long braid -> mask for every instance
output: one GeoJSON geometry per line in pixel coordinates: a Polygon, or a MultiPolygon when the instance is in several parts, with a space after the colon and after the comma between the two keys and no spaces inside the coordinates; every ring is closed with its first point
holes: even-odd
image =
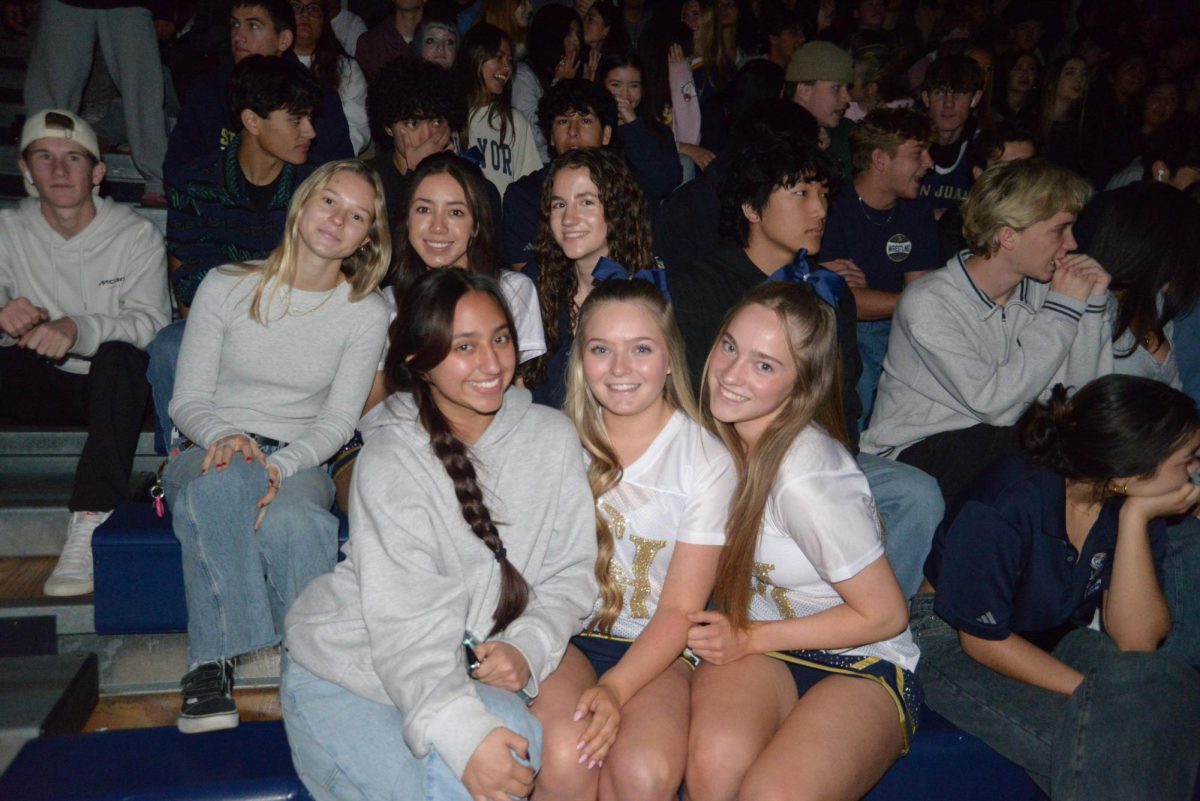
{"type": "Polygon", "coordinates": [[[418,403],[420,420],[430,436],[432,449],[443,465],[454,486],[455,493],[464,519],[473,532],[495,555],[500,565],[501,577],[500,599],[493,614],[494,626],[487,636],[491,637],[502,631],[525,610],[528,602],[529,587],[520,572],[507,558],[502,540],[483,498],[475,468],[462,441],[453,435],[447,422],[434,403],[427,385],[421,381],[414,388],[413,393],[418,403]]]}

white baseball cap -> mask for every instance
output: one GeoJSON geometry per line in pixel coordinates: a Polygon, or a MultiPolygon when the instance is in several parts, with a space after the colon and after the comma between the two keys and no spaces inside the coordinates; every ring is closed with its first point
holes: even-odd
{"type": "MultiPolygon", "coordinates": [[[[86,121],[73,113],[62,109],[49,109],[37,113],[29,117],[24,124],[20,141],[20,150],[22,154],[31,143],[44,138],[65,138],[76,142],[99,161],[101,157],[96,134],[86,121]]],[[[36,188],[27,173],[25,177],[26,190],[33,198],[38,196],[36,188]]]]}

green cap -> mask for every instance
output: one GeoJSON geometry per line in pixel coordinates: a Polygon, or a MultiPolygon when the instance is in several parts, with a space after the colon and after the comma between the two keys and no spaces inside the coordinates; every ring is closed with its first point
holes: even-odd
{"type": "Polygon", "coordinates": [[[796,50],[786,70],[786,81],[794,83],[816,81],[827,81],[849,85],[854,84],[853,59],[848,52],[829,42],[823,41],[810,41],[796,50]]]}

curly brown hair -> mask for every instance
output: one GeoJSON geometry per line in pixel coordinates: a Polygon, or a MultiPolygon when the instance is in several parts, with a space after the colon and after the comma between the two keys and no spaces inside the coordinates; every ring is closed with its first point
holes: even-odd
{"type": "Polygon", "coordinates": [[[539,270],[538,293],[547,350],[546,355],[525,364],[521,377],[530,388],[546,381],[549,357],[557,351],[565,333],[560,330],[560,314],[566,310],[573,331],[578,315],[578,307],[573,303],[578,287],[573,261],[568,259],[551,231],[550,220],[553,183],[556,175],[564,169],[586,169],[597,188],[608,229],[609,257],[631,271],[653,268],[656,264],[652,248],[651,230],[645,197],[623,156],[608,149],[591,148],[571,151],[557,158],[551,165],[542,187],[538,228],[533,244],[539,270]]]}

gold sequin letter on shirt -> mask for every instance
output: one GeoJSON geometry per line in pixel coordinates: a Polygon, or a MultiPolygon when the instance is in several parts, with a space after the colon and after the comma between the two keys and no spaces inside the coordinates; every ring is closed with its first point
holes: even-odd
{"type": "Polygon", "coordinates": [[[754,566],[754,591],[761,596],[765,597],[769,594],[783,619],[794,619],[796,614],[783,588],[772,585],[769,579],[769,575],[775,568],[774,564],[756,562],[754,566]]]}
{"type": "MultiPolygon", "coordinates": [[[[636,547],[633,563],[633,575],[632,579],[615,558],[610,561],[610,572],[616,582],[624,589],[632,588],[630,603],[630,612],[634,618],[645,619],[650,617],[647,601],[653,591],[649,578],[650,567],[657,554],[667,545],[666,541],[653,540],[631,535],[630,540],[636,547]]],[[[610,505],[602,502],[598,507],[609,518],[610,528],[615,539],[623,539],[628,530],[627,521],[623,514],[610,505]]]]}
{"type": "Polygon", "coordinates": [[[627,528],[627,521],[623,514],[611,505],[600,501],[598,505],[599,510],[609,519],[610,530],[614,538],[618,540],[623,539],[627,528]]]}

